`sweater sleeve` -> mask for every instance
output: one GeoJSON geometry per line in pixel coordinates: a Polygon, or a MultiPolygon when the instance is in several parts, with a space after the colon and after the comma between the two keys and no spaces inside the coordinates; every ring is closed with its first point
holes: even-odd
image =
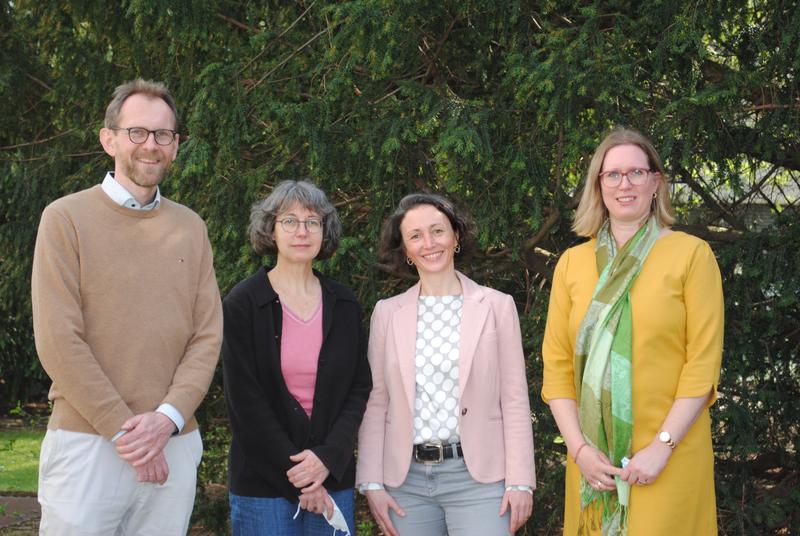
{"type": "Polygon", "coordinates": [[[73,223],[52,204],[44,210],[40,223],[35,247],[32,276],[32,305],[35,342],[40,361],[58,391],[98,433],[109,439],[119,431],[121,426],[133,413],[102,369],[86,340],[80,285],[80,246],[73,223]]]}
{"type": "Polygon", "coordinates": [[[569,327],[569,320],[572,307],[572,302],[569,292],[567,277],[569,262],[569,250],[558,260],[553,279],[542,351],[544,364],[544,371],[542,397],[544,401],[561,398],[576,399],[575,383],[573,365],[574,341],[570,338],[569,327]]]}
{"type": "Polygon", "coordinates": [[[372,386],[371,372],[367,356],[367,347],[366,338],[361,321],[360,307],[356,316],[357,328],[359,334],[356,346],[357,357],[355,371],[342,407],[323,443],[311,449],[320,459],[336,480],[341,480],[353,456],[358,429],[361,422],[372,386]]]}
{"type": "MultiPolygon", "coordinates": [[[[288,457],[301,451],[293,442],[276,417],[275,410],[265,395],[263,386],[259,381],[256,352],[253,337],[253,315],[244,295],[228,295],[223,303],[224,321],[224,333],[222,349],[225,397],[232,433],[247,458],[247,465],[268,482],[287,482],[286,472],[294,465],[288,457]]],[[[295,490],[298,495],[301,490],[295,490]]]]}
{"type": "Polygon", "coordinates": [[[205,225],[201,223],[202,246],[194,306],[192,311],[193,331],[182,358],[175,371],[170,387],[162,403],[170,404],[178,410],[186,421],[190,419],[206,394],[214,373],[219,356],[222,337],[222,323],[223,319],[221,302],[213,264],[213,256],[205,225]]]}

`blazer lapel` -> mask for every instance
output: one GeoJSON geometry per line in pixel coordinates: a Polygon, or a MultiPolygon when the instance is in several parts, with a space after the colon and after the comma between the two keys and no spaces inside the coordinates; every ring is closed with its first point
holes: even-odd
{"type": "Polygon", "coordinates": [[[417,301],[419,294],[419,282],[404,293],[402,302],[392,318],[392,327],[399,370],[406,395],[410,414],[414,416],[415,384],[416,369],[415,360],[416,329],[417,317],[417,301]]]}
{"type": "Polygon", "coordinates": [[[459,397],[463,396],[481,333],[490,309],[483,301],[483,289],[477,284],[459,272],[456,272],[462,284],[463,300],[461,317],[459,359],[459,397]]]}

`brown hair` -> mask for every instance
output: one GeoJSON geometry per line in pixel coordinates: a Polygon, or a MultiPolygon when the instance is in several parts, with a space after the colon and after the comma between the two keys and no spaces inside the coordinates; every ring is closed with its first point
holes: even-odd
{"type": "Polygon", "coordinates": [[[398,206],[392,214],[384,223],[382,231],[379,256],[381,263],[396,273],[415,273],[416,268],[406,262],[406,254],[400,229],[403,220],[408,211],[420,205],[431,205],[446,216],[458,237],[458,243],[460,250],[457,256],[463,258],[471,252],[472,246],[472,228],[469,216],[464,212],[460,210],[450,201],[441,195],[429,193],[412,193],[402,198],[398,206]]]}
{"type": "Polygon", "coordinates": [[[577,235],[587,237],[594,237],[609,214],[603,202],[600,187],[599,176],[606,153],[615,146],[631,144],[640,147],[647,157],[650,169],[660,175],[661,185],[657,188],[654,206],[654,211],[658,225],[664,227],[671,225],[675,220],[672,214],[672,209],[668,189],[668,178],[665,172],[661,159],[651,141],[636,130],[624,128],[616,128],[606,135],[595,151],[591,159],[581,197],[574,218],[572,229],[577,235]]]}
{"type": "Polygon", "coordinates": [[[125,100],[129,97],[135,94],[143,94],[155,98],[160,98],[169,106],[174,116],[175,124],[174,128],[177,132],[179,123],[177,109],[174,100],[169,91],[164,83],[137,78],[137,79],[127,82],[116,87],[113,94],[111,102],[108,104],[105,115],[104,124],[105,128],[109,128],[116,127],[121,108],[125,100]]]}

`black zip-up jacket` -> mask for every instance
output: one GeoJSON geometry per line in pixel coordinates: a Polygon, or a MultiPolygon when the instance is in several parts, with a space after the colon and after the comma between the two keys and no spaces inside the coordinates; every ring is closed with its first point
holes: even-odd
{"type": "Polygon", "coordinates": [[[306,449],[313,451],[331,473],[324,483],[326,489],[335,491],[353,487],[355,476],[354,450],[358,430],[372,386],[360,306],[349,289],[315,271],[322,287],[323,340],[319,356],[312,414],[310,418],[288,390],[281,371],[280,358],[282,315],[281,304],[267,277],[267,269],[262,267],[252,276],[238,283],[223,301],[224,323],[223,358],[225,396],[232,432],[229,460],[229,490],[236,495],[260,497],[284,497],[294,503],[301,492],[288,481],[286,473],[294,464],[288,457],[306,449]]]}

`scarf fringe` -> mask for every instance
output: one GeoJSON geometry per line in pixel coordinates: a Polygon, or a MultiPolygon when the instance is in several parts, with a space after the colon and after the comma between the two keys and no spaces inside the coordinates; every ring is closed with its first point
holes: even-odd
{"type": "Polygon", "coordinates": [[[588,485],[585,479],[581,478],[581,510],[578,522],[578,536],[589,536],[599,530],[602,536],[628,536],[628,518],[629,508],[620,503],[615,492],[607,491],[598,491],[588,485]]]}

